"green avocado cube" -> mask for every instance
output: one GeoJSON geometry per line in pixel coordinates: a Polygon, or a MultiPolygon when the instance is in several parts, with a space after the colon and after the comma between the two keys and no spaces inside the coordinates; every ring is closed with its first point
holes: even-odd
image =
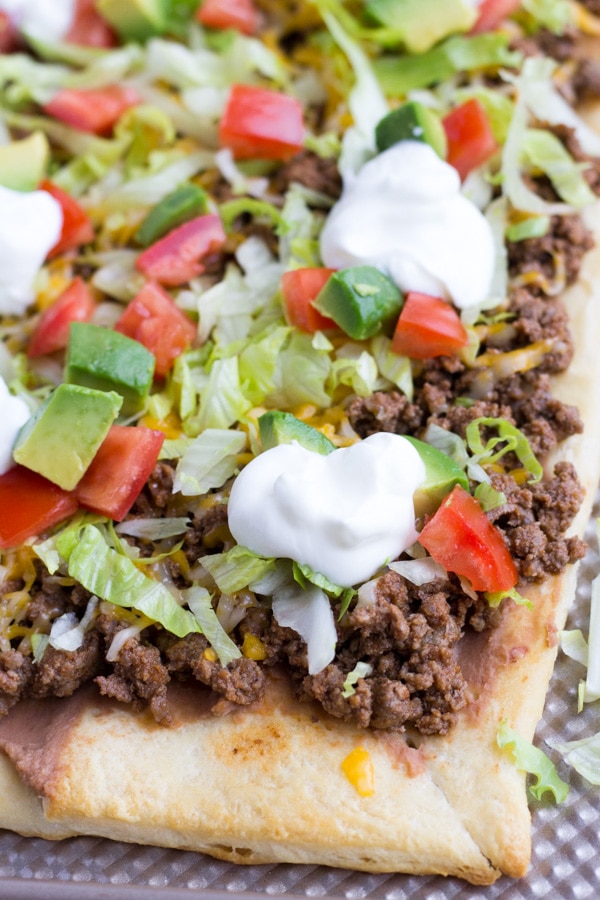
{"type": "Polygon", "coordinates": [[[122,397],[114,392],[108,393],[73,384],[60,384],[21,429],[16,440],[13,455],[16,462],[40,474],[65,490],[74,489],[87,469],[117,416],[122,403],[122,397]]]}
{"type": "Polygon", "coordinates": [[[24,139],[11,142],[0,146],[0,185],[18,191],[31,191],[35,189],[46,175],[47,168],[50,157],[50,147],[47,137],[40,131],[36,131],[24,139]]]}
{"type": "Polygon", "coordinates": [[[126,416],[139,411],[144,405],[152,384],[155,365],[155,356],[137,341],[109,328],[81,322],[73,322],[71,326],[65,366],[65,381],[103,391],[114,391],[123,397],[122,414],[126,416]]]}
{"type": "Polygon", "coordinates": [[[139,227],[135,236],[137,242],[143,247],[147,247],[175,228],[194,218],[206,213],[208,209],[208,197],[205,191],[197,185],[191,182],[179,187],[152,208],[139,227]]]}
{"type": "Polygon", "coordinates": [[[425,466],[425,479],[414,494],[415,514],[419,516],[435,512],[443,500],[456,484],[461,485],[465,490],[469,490],[469,482],[466,474],[456,461],[434,446],[411,436],[404,436],[417,450],[425,466]]]}
{"type": "Polygon", "coordinates": [[[334,320],[339,327],[352,338],[359,340],[367,339],[393,326],[398,318],[403,304],[403,297],[399,289],[391,279],[373,266],[356,266],[334,272],[317,296],[313,304],[324,315],[334,320]]]}
{"type": "Polygon", "coordinates": [[[386,27],[396,32],[408,51],[415,54],[427,51],[442,39],[454,33],[467,32],[476,21],[477,15],[474,3],[469,0],[367,0],[365,7],[365,15],[368,20],[376,25],[386,27]]]}
{"type": "Polygon", "coordinates": [[[410,101],[393,110],[380,120],[375,129],[376,148],[381,152],[401,141],[410,140],[428,143],[442,159],[446,159],[447,147],[447,137],[440,117],[432,110],[417,101],[410,101]]]}
{"type": "Polygon", "coordinates": [[[144,41],[153,36],[163,33],[166,29],[168,24],[169,0],[97,0],[96,7],[101,16],[105,18],[123,40],[128,41],[144,41]]]}
{"type": "Polygon", "coordinates": [[[322,432],[299,419],[290,413],[274,410],[270,410],[258,418],[259,432],[263,451],[270,449],[281,444],[288,444],[295,441],[306,449],[325,455],[330,453],[337,448],[322,432]]]}

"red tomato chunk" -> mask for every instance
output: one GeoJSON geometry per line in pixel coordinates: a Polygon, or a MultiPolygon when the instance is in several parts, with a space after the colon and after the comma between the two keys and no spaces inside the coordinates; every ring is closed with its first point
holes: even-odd
{"type": "Polygon", "coordinates": [[[236,159],[264,158],[282,160],[290,159],[302,148],[304,137],[303,113],[301,104],[294,98],[275,91],[248,85],[236,84],[232,88],[219,128],[220,145],[231,149],[236,159]]]}
{"type": "Polygon", "coordinates": [[[336,322],[322,315],[312,304],[318,294],[335,270],[322,267],[302,268],[288,271],[282,277],[281,284],[285,307],[287,322],[305,332],[314,333],[319,330],[337,328],[336,322]]]}
{"type": "Polygon", "coordinates": [[[468,335],[458,315],[451,305],[442,299],[417,292],[408,292],[392,340],[392,348],[396,353],[416,359],[425,359],[438,356],[451,355],[468,343],[468,335]]]}
{"type": "Polygon", "coordinates": [[[453,109],[442,121],[448,141],[447,162],[456,167],[462,180],[474,169],[486,162],[498,149],[487,114],[479,100],[474,98],[453,109]]]}
{"type": "Polygon", "coordinates": [[[89,287],[81,278],[77,276],[53,304],[43,311],[34,330],[27,352],[30,358],[41,356],[66,348],[68,344],[70,324],[75,321],[86,322],[90,320],[95,308],[95,302],[89,287]]]}
{"type": "Polygon", "coordinates": [[[136,261],[136,266],[147,278],[165,285],[174,286],[184,284],[204,271],[204,265],[199,261],[221,249],[227,240],[219,215],[207,214],[193,219],[176,228],[150,246],[140,254],[136,261]]]}
{"type": "Polygon", "coordinates": [[[470,33],[473,34],[478,34],[493,30],[499,26],[506,17],[507,17],[521,5],[521,0],[483,0],[478,7],[478,17],[470,33]]]}
{"type": "Polygon", "coordinates": [[[259,16],[258,11],[251,0],[204,0],[196,15],[197,20],[203,25],[215,29],[224,29],[231,28],[247,35],[252,35],[256,33],[259,23],[259,16]]]}
{"type": "Polygon", "coordinates": [[[69,250],[74,249],[93,240],[95,235],[91,221],[87,214],[76,200],[69,194],[48,180],[44,180],[40,183],[39,188],[51,194],[60,205],[62,210],[63,220],[61,235],[57,243],[48,253],[48,258],[52,258],[69,250]]]}
{"type": "Polygon", "coordinates": [[[113,425],[82,478],[75,489],[74,493],[81,506],[120,522],[127,514],[153,470],[165,437],[162,432],[142,427],[113,425]]]}
{"type": "Polygon", "coordinates": [[[77,500],[73,494],[64,490],[38,474],[24,467],[16,465],[0,477],[0,547],[5,548],[19,545],[28,538],[39,535],[47,529],[73,515],[78,509],[77,500]]]}
{"type": "Polygon", "coordinates": [[[155,377],[163,378],[171,368],[175,360],[193,341],[196,335],[197,329],[193,322],[176,305],[168,293],[157,284],[149,282],[142,289],[130,302],[115,325],[116,330],[142,343],[156,357],[155,377]]]}
{"type": "Polygon", "coordinates": [[[118,40],[116,34],[96,10],[95,6],[96,0],[76,0],[73,21],[65,37],[65,42],[77,45],[108,49],[118,45],[118,40]]]}
{"type": "Polygon", "coordinates": [[[46,113],[78,129],[100,135],[109,134],[116,123],[125,111],[140,102],[139,94],[134,89],[120,85],[109,85],[102,88],[84,90],[66,89],[59,90],[55,96],[43,107],[46,113]]]}
{"type": "Polygon", "coordinates": [[[514,562],[500,532],[489,520],[475,498],[459,485],[456,485],[421,531],[419,541],[435,560],[449,571],[468,578],[475,590],[493,592],[509,590],[517,583],[518,573],[514,562]]]}

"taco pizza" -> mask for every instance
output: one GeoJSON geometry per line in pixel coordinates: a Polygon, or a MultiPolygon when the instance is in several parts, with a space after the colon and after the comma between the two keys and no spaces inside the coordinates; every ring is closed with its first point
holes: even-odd
{"type": "Polygon", "coordinates": [[[568,787],[533,741],[585,546],[582,539],[600,477],[600,420],[595,410],[600,324],[600,11],[597,2],[341,0],[296,3],[78,0],[51,6],[2,2],[0,193],[1,435],[0,827],[53,839],[78,834],[195,850],[238,863],[313,863],[373,872],[441,873],[481,884],[527,872],[531,841],[526,787],[560,801],[568,787]]]}

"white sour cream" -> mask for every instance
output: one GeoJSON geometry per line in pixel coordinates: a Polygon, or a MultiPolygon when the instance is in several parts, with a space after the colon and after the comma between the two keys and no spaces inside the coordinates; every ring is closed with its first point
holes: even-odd
{"type": "Polygon", "coordinates": [[[342,268],[364,264],[373,265],[388,274],[402,291],[418,291],[450,300],[459,308],[478,306],[488,297],[494,271],[495,253],[492,232],[486,219],[473,203],[461,194],[460,178],[456,170],[438,157],[428,144],[415,141],[402,141],[367,162],[357,174],[346,179],[342,196],[331,212],[321,234],[321,254],[325,267],[342,268]]]}
{"type": "Polygon", "coordinates": [[[26,34],[45,42],[60,41],[64,38],[71,26],[74,18],[76,0],[0,0],[0,11],[7,13],[14,26],[26,34]]]}
{"type": "Polygon", "coordinates": [[[234,483],[228,505],[229,528],[237,542],[266,557],[288,558],[309,566],[336,584],[346,587],[368,580],[387,561],[395,558],[416,540],[413,493],[425,478],[425,467],[416,449],[400,435],[377,433],[349,447],[338,449],[326,456],[306,450],[297,443],[279,445],[258,455],[242,471],[234,483]]]}
{"type": "Polygon", "coordinates": [[[4,379],[0,376],[0,420],[2,424],[0,431],[0,476],[9,470],[15,463],[12,454],[13,447],[17,436],[21,428],[29,418],[31,414],[28,406],[22,399],[11,394],[4,379]]]}
{"type": "Polygon", "coordinates": [[[48,252],[57,242],[61,234],[63,217],[60,205],[47,191],[19,192],[0,186],[0,314],[13,315],[22,315],[34,298],[33,282],[48,252]]]}

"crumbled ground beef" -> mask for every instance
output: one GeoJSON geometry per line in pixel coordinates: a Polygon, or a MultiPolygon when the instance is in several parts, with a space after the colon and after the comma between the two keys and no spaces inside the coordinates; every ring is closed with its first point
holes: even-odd
{"type": "Polygon", "coordinates": [[[340,196],[342,188],[342,182],[335,158],[323,158],[308,150],[303,150],[282,166],[277,172],[274,183],[275,190],[280,193],[284,193],[292,183],[296,182],[312,190],[336,199],[340,196]]]}
{"type": "MultiPolygon", "coordinates": [[[[318,700],[331,715],[353,719],[359,726],[403,731],[406,726],[415,726],[423,733],[447,733],[456,718],[456,714],[466,703],[466,685],[453,651],[468,619],[477,617],[479,627],[485,627],[499,616],[482,601],[472,599],[450,580],[437,581],[418,587],[407,582],[398,574],[392,572],[379,579],[374,603],[357,607],[349,614],[340,632],[340,648],[333,663],[316,675],[305,675],[302,668],[292,674],[300,682],[299,693],[302,698],[318,700]],[[372,665],[373,675],[359,680],[356,692],[347,698],[342,695],[342,688],[346,677],[359,659],[372,665]]],[[[291,641],[293,648],[298,642],[294,636],[291,641]]]]}
{"type": "MultiPolygon", "coordinates": [[[[569,285],[575,282],[578,276],[584,256],[594,243],[592,236],[578,215],[552,216],[548,233],[542,237],[515,242],[508,242],[509,263],[511,276],[516,279],[534,273],[542,273],[546,280],[552,283],[564,272],[565,283],[569,285]]],[[[532,279],[526,282],[529,291],[541,295],[545,293],[544,281],[532,279]]]]}
{"type": "Polygon", "coordinates": [[[583,557],[586,545],[577,538],[565,538],[564,533],[571,523],[583,499],[583,491],[572,464],[562,461],[556,467],[552,479],[519,487],[511,477],[504,475],[493,475],[492,480],[495,487],[506,495],[506,504],[489,511],[488,516],[503,533],[522,578],[528,581],[542,581],[550,574],[558,574],[569,564],[583,557]]]}

